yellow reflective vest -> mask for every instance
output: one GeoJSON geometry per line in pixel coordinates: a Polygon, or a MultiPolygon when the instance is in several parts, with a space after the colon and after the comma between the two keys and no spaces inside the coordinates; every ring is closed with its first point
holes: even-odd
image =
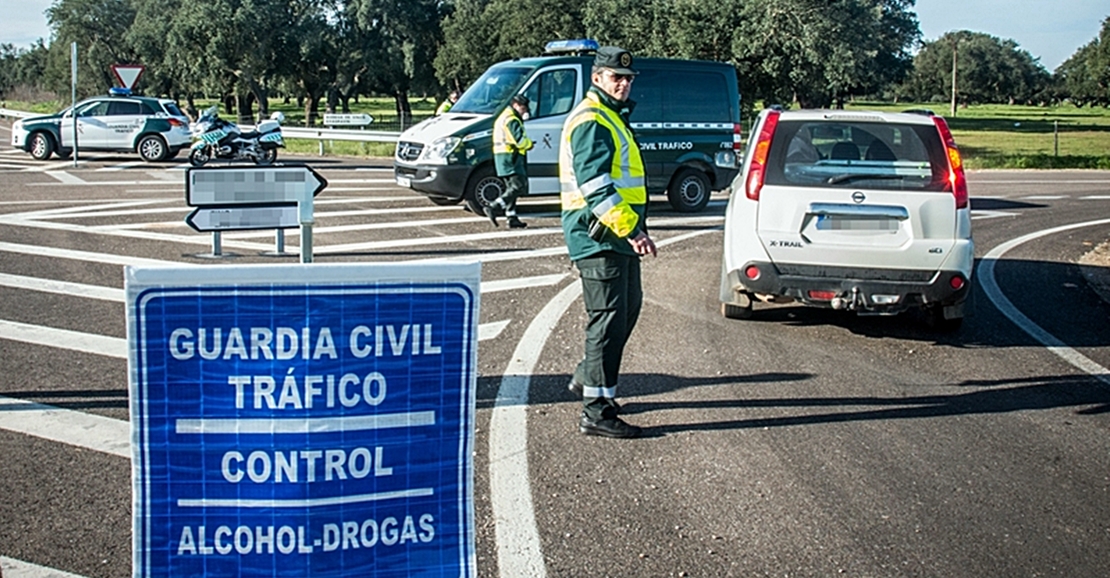
{"type": "Polygon", "coordinates": [[[634,251],[626,239],[645,230],[647,197],[644,167],[639,148],[625,118],[618,111],[635,103],[617,101],[592,86],[586,96],[570,114],[564,125],[560,145],[559,170],[563,228],[571,259],[576,260],[603,251],[613,251],[635,255],[634,251]],[[591,238],[589,234],[590,223],[598,220],[608,231],[603,235],[591,238]]]}

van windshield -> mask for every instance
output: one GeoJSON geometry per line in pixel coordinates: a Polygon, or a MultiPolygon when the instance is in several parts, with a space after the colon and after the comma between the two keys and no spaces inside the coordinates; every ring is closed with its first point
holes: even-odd
{"type": "Polygon", "coordinates": [[[459,99],[451,108],[451,113],[468,113],[491,114],[502,108],[508,100],[520,87],[532,72],[533,67],[507,66],[496,66],[489,69],[463,93],[459,99]]]}

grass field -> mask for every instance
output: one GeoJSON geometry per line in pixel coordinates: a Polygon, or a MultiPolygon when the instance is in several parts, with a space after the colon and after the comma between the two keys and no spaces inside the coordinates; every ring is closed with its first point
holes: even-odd
{"type": "MultiPolygon", "coordinates": [[[[1069,104],[1047,107],[1016,105],[977,105],[958,109],[956,116],[951,116],[946,103],[918,104],[897,104],[859,101],[847,104],[848,109],[894,111],[928,108],[947,119],[970,169],[995,168],[1087,168],[1110,169],[1110,109],[1098,107],[1079,108],[1069,104]]],[[[374,130],[397,130],[401,129],[392,98],[364,98],[351,103],[351,113],[368,113],[375,118],[374,130]]],[[[326,155],[392,157],[393,146],[385,143],[324,142],[326,155]]],[[[285,113],[287,126],[304,125],[305,112],[292,101],[288,103],[273,98],[270,108],[285,113]]],[[[438,103],[431,99],[415,97],[409,101],[415,121],[431,116],[438,103]]],[[[7,102],[7,108],[39,112],[52,112],[64,107],[64,103],[29,103],[7,102]]],[[[286,139],[289,152],[319,153],[319,141],[286,139]]],[[[206,101],[196,101],[199,109],[211,104],[206,101]]]]}

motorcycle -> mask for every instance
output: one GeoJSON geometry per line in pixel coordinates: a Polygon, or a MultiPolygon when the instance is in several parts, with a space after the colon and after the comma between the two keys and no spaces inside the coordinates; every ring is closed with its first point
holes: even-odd
{"type": "Polygon", "coordinates": [[[269,119],[261,122],[255,131],[243,133],[235,123],[219,118],[217,106],[212,106],[203,112],[190,129],[195,141],[190,149],[189,160],[191,165],[197,167],[202,166],[212,159],[250,160],[259,165],[269,165],[276,161],[278,147],[284,147],[280,124],[284,121],[284,115],[280,112],[274,112],[269,119]]]}

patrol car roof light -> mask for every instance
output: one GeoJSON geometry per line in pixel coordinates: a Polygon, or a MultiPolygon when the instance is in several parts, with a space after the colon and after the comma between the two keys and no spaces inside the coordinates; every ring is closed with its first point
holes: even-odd
{"type": "Polygon", "coordinates": [[[109,89],[109,96],[118,96],[127,97],[132,95],[130,88],[119,87],[113,87],[109,89]]]}
{"type": "Polygon", "coordinates": [[[576,54],[581,55],[592,52],[596,52],[600,47],[598,42],[592,39],[570,39],[551,41],[544,46],[544,54],[576,54]]]}

